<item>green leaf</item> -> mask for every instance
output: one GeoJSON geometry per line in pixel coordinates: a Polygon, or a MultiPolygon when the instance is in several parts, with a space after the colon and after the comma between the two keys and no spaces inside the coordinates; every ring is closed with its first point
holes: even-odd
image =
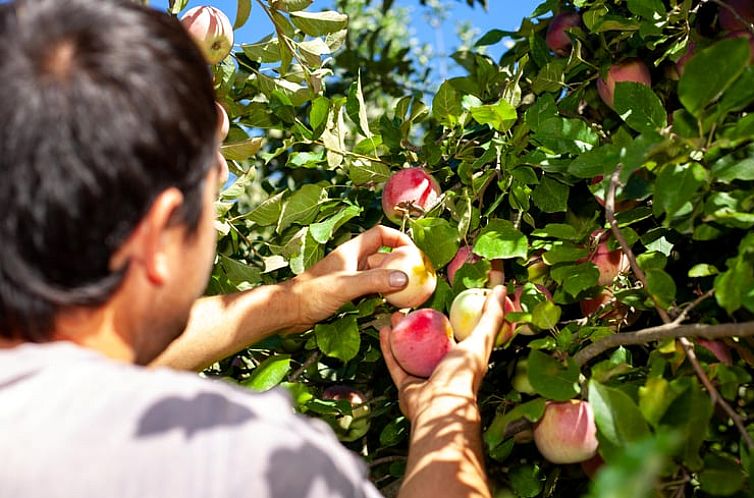
{"type": "Polygon", "coordinates": [[[701,448],[707,438],[708,429],[713,410],[713,406],[710,402],[709,396],[704,392],[695,378],[682,377],[671,381],[673,392],[682,392],[666,410],[660,422],[663,427],[680,432],[681,440],[679,455],[685,464],[692,470],[699,470],[703,464],[699,454],[701,448]]]}
{"type": "Polygon", "coordinates": [[[363,185],[373,183],[379,183],[387,181],[391,174],[391,170],[387,165],[380,162],[364,161],[353,161],[348,168],[348,176],[355,185],[363,185]]]}
{"type": "Polygon", "coordinates": [[[322,11],[320,12],[290,12],[290,18],[294,25],[309,36],[318,37],[339,31],[347,27],[348,21],[348,16],[335,11],[322,11]]]}
{"type": "Polygon", "coordinates": [[[314,219],[319,211],[319,205],[326,193],[322,186],[314,185],[304,185],[290,196],[283,204],[277,231],[280,232],[293,223],[304,225],[310,224],[314,219]]]}
{"type": "Polygon", "coordinates": [[[742,306],[746,295],[754,289],[754,265],[742,257],[737,257],[728,261],[728,269],[723,273],[717,276],[714,283],[715,292],[715,296],[718,303],[730,315],[742,306]]]}
{"type": "Polygon", "coordinates": [[[515,107],[505,100],[501,99],[495,104],[473,107],[469,110],[472,116],[478,123],[485,125],[486,124],[499,131],[503,132],[508,130],[517,119],[517,115],[515,107]]]}
{"type": "Polygon", "coordinates": [[[535,422],[541,418],[544,412],[546,400],[542,398],[538,398],[516,405],[513,409],[503,413],[498,412],[489,427],[485,432],[483,438],[488,449],[492,450],[504,441],[506,429],[510,423],[523,418],[531,422],[535,422]]]}
{"type": "Polygon", "coordinates": [[[220,254],[218,264],[231,285],[237,288],[242,284],[257,284],[261,283],[261,272],[260,268],[250,266],[220,254]]]}
{"type": "Polygon", "coordinates": [[[561,263],[568,262],[575,262],[580,259],[588,257],[589,251],[583,247],[570,244],[564,244],[562,245],[556,245],[550,250],[543,254],[543,259],[545,263],[551,266],[561,263]]]}
{"type": "Polygon", "coordinates": [[[324,251],[323,246],[314,240],[310,232],[309,227],[302,227],[289,241],[284,247],[283,254],[288,259],[291,269],[296,275],[300,274],[320,260],[324,255],[324,251]]]}
{"type": "Polygon", "coordinates": [[[365,105],[361,84],[360,71],[356,81],[352,83],[349,89],[346,105],[347,114],[358,128],[359,132],[367,138],[371,138],[372,134],[369,127],[366,104],[365,105]]]}
{"type": "Polygon", "coordinates": [[[646,382],[645,385],[639,388],[639,408],[644,418],[654,427],[658,427],[662,418],[665,414],[673,402],[683,393],[687,386],[674,382],[672,383],[661,377],[649,377],[646,382]]]}
{"type": "Polygon", "coordinates": [[[545,330],[554,328],[560,320],[562,309],[550,300],[546,300],[537,304],[532,311],[532,323],[537,327],[545,330]]]}
{"type": "Polygon", "coordinates": [[[325,355],[339,359],[345,362],[349,361],[355,357],[359,350],[361,342],[356,316],[351,315],[347,315],[329,324],[319,324],[315,326],[315,334],[318,347],[325,355]]]}
{"type": "Polygon", "coordinates": [[[582,237],[572,225],[555,223],[548,223],[545,227],[532,231],[531,235],[535,237],[552,238],[563,240],[576,241],[580,240],[582,237]]]}
{"type": "Polygon", "coordinates": [[[678,85],[678,94],[681,102],[687,110],[698,117],[706,106],[719,98],[723,93],[738,77],[747,65],[750,57],[750,48],[747,40],[738,38],[722,40],[705,49],[700,51],[688,61],[678,85]]]}
{"type": "Polygon", "coordinates": [[[237,9],[235,21],[233,27],[234,30],[238,29],[244,25],[247,21],[250,15],[252,7],[251,0],[237,0],[237,9]]]}
{"type": "Polygon", "coordinates": [[[474,245],[473,252],[488,260],[499,259],[524,258],[527,256],[528,248],[528,242],[526,236],[514,227],[513,223],[506,220],[496,219],[492,219],[481,232],[474,245]]]}
{"type": "Polygon", "coordinates": [[[545,147],[557,153],[570,153],[576,155],[581,154],[594,148],[599,142],[599,136],[586,122],[579,119],[558,118],[549,119],[543,122],[538,131],[534,133],[534,138],[545,147]]]}
{"type": "Polygon", "coordinates": [[[282,382],[290,370],[290,355],[286,354],[277,354],[266,359],[253,370],[250,378],[241,382],[242,385],[256,391],[261,392],[268,391],[282,382]]]}
{"type": "Polygon", "coordinates": [[[281,10],[285,12],[293,12],[305,9],[306,8],[313,3],[313,0],[272,0],[272,4],[274,8],[281,10]]]}
{"type": "Polygon", "coordinates": [[[261,226],[269,226],[277,223],[281,214],[284,191],[277,194],[264,201],[246,216],[249,220],[261,226]]]}
{"type": "Polygon", "coordinates": [[[527,465],[515,466],[509,472],[509,477],[512,489],[518,497],[529,498],[533,498],[540,495],[544,485],[544,478],[540,473],[540,469],[538,465],[532,464],[525,464],[527,465]]]}
{"type": "Polygon", "coordinates": [[[592,380],[589,383],[589,401],[594,412],[595,422],[602,436],[615,446],[622,447],[630,443],[638,441],[650,435],[649,429],[639,409],[631,398],[625,393],[617,389],[608,387],[592,380]]]}
{"type": "Polygon", "coordinates": [[[580,372],[578,366],[570,359],[565,367],[559,360],[539,351],[533,350],[528,357],[528,370],[529,380],[536,393],[546,398],[557,401],[566,401],[575,397],[579,391],[578,381],[580,372]]]}
{"type": "Polygon", "coordinates": [[[559,265],[553,268],[550,273],[551,277],[562,286],[563,290],[571,296],[575,297],[585,290],[597,285],[599,277],[599,271],[595,265],[589,262],[572,265],[567,264],[559,265]]]}
{"type": "Polygon", "coordinates": [[[321,96],[312,101],[309,117],[309,124],[316,134],[319,129],[320,134],[328,120],[330,109],[330,100],[325,97],[321,96]]]}
{"type": "Polygon", "coordinates": [[[706,170],[699,163],[690,163],[688,164],[668,164],[663,167],[656,179],[653,209],[654,213],[658,216],[664,212],[670,217],[680,210],[693,199],[697,191],[706,181],[706,170]]]}
{"type": "Polygon", "coordinates": [[[411,225],[413,239],[417,246],[428,256],[435,268],[440,268],[444,266],[453,259],[460,245],[459,241],[458,230],[454,227],[446,220],[439,218],[423,218],[416,221],[412,220],[411,225]]]}
{"type": "Polygon", "coordinates": [[[614,170],[620,160],[618,148],[611,144],[606,144],[579,155],[568,166],[568,173],[581,178],[592,178],[606,175],[614,170]]]}
{"type": "Polygon", "coordinates": [[[649,20],[654,20],[656,21],[662,19],[666,12],[665,7],[662,0],[628,0],[627,5],[630,11],[634,14],[649,20]]]}
{"type": "MultiPolygon", "coordinates": [[[[721,182],[728,183],[738,180],[749,181],[754,180],[754,157],[751,155],[743,159],[738,159],[732,154],[723,157],[715,162],[711,170],[711,175],[721,182]]],[[[750,149],[750,154],[754,153],[750,149]]]]}
{"type": "Polygon", "coordinates": [[[451,82],[445,81],[440,87],[434,97],[432,103],[432,114],[439,122],[447,126],[454,126],[463,111],[461,100],[451,82]]]}
{"type": "Polygon", "coordinates": [[[260,149],[264,141],[264,137],[254,137],[240,142],[225,144],[221,147],[221,153],[227,160],[242,161],[246,160],[254,156],[260,149]]]}
{"type": "Polygon", "coordinates": [[[338,211],[335,215],[322,222],[314,223],[309,226],[309,230],[314,240],[321,244],[327,243],[332,237],[334,232],[340,227],[351,219],[362,213],[363,209],[358,206],[350,205],[338,211]]]}
{"type": "Polygon", "coordinates": [[[646,271],[647,289],[648,293],[652,296],[657,304],[664,309],[669,308],[675,299],[676,291],[676,285],[672,277],[662,269],[652,268],[646,271]]]}
{"type": "Polygon", "coordinates": [[[569,193],[569,187],[550,176],[545,175],[534,190],[531,195],[533,201],[536,206],[545,213],[564,212],[567,210],[567,206],[569,193]]]}
{"type": "Polygon", "coordinates": [[[688,272],[688,277],[693,278],[697,278],[710,276],[718,274],[719,270],[713,265],[702,263],[694,265],[688,272]]]}
{"type": "Polygon", "coordinates": [[[730,496],[734,494],[742,488],[745,481],[745,477],[740,464],[734,459],[727,455],[710,453],[704,457],[704,469],[699,475],[699,482],[702,490],[714,496],[730,496]]]}
{"type": "Polygon", "coordinates": [[[616,111],[628,126],[639,132],[654,132],[667,126],[667,112],[659,98],[648,86],[634,82],[618,82],[615,86],[614,100],[616,111]]]}

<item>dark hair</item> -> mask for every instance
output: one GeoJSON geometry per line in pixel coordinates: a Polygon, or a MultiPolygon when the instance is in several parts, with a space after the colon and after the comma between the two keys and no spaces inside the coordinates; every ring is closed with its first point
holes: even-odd
{"type": "Polygon", "coordinates": [[[139,223],[159,193],[172,186],[178,187],[186,198],[176,221],[186,224],[192,234],[201,215],[203,180],[215,161],[217,117],[211,75],[199,51],[180,23],[169,15],[125,1],[79,0],[21,0],[0,7],[0,244],[0,337],[37,342],[49,341],[56,312],[68,306],[105,303],[123,281],[125,267],[112,272],[109,266],[111,257],[139,223]]]}

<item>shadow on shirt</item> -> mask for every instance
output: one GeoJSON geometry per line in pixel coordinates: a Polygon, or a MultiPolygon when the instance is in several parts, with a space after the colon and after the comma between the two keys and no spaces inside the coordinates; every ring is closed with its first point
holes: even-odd
{"type": "Polygon", "coordinates": [[[226,426],[240,425],[256,418],[255,414],[246,406],[232,402],[220,394],[204,392],[198,394],[193,398],[184,398],[176,396],[167,397],[154,404],[144,413],[139,422],[136,437],[150,437],[178,429],[184,431],[187,439],[202,431],[215,429],[226,426]]]}

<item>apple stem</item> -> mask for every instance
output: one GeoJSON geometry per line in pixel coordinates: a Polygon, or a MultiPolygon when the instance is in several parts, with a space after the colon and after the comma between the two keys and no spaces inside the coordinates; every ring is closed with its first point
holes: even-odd
{"type": "MultiPolygon", "coordinates": [[[[740,415],[724,400],[710,380],[697,358],[692,343],[686,338],[692,334],[678,333],[686,330],[685,326],[680,325],[687,317],[690,311],[712,294],[708,291],[683,309],[675,320],[671,320],[670,316],[666,310],[661,307],[654,297],[650,294],[663,325],[634,333],[623,333],[606,339],[614,337],[625,338],[630,334],[640,334],[641,343],[649,342],[650,333],[640,333],[661,329],[659,338],[670,337],[677,337],[686,354],[689,361],[698,377],[707,390],[712,404],[716,404],[729,416],[736,426],[749,449],[754,449],[754,439],[750,436],[740,415]]],[[[614,211],[616,190],[620,180],[623,165],[619,164],[611,176],[605,207],[606,215],[613,234],[627,257],[636,277],[646,290],[647,288],[646,276],[639,266],[636,258],[621,231],[616,220],[614,211]]],[[[579,358],[577,362],[580,366],[594,356],[588,356],[587,352],[591,346],[596,346],[604,341],[598,341],[576,354],[574,359],[579,358]]],[[[741,324],[731,324],[733,329],[728,331],[728,336],[743,336],[746,331],[741,324]]],[[[751,328],[749,335],[754,335],[754,322],[748,322],[751,328]]],[[[713,327],[701,325],[703,331],[713,327]]],[[[620,344],[630,344],[624,342],[620,344]]],[[[614,346],[609,346],[603,350],[614,346]]]]}

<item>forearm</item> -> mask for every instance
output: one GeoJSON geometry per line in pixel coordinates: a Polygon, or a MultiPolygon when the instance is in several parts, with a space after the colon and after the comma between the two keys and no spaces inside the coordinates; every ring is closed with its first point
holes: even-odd
{"type": "Polygon", "coordinates": [[[297,298],[291,283],[284,284],[261,286],[251,290],[230,295],[206,297],[198,300],[192,308],[188,325],[183,334],[170,345],[151,365],[186,370],[200,370],[230,355],[279,331],[294,327],[297,316],[297,298]]]}
{"type": "Polygon", "coordinates": [[[442,400],[418,415],[412,425],[411,442],[405,477],[400,494],[400,498],[431,498],[444,497],[448,498],[463,497],[486,498],[491,496],[487,483],[482,452],[480,417],[476,401],[460,398],[442,400]]]}

